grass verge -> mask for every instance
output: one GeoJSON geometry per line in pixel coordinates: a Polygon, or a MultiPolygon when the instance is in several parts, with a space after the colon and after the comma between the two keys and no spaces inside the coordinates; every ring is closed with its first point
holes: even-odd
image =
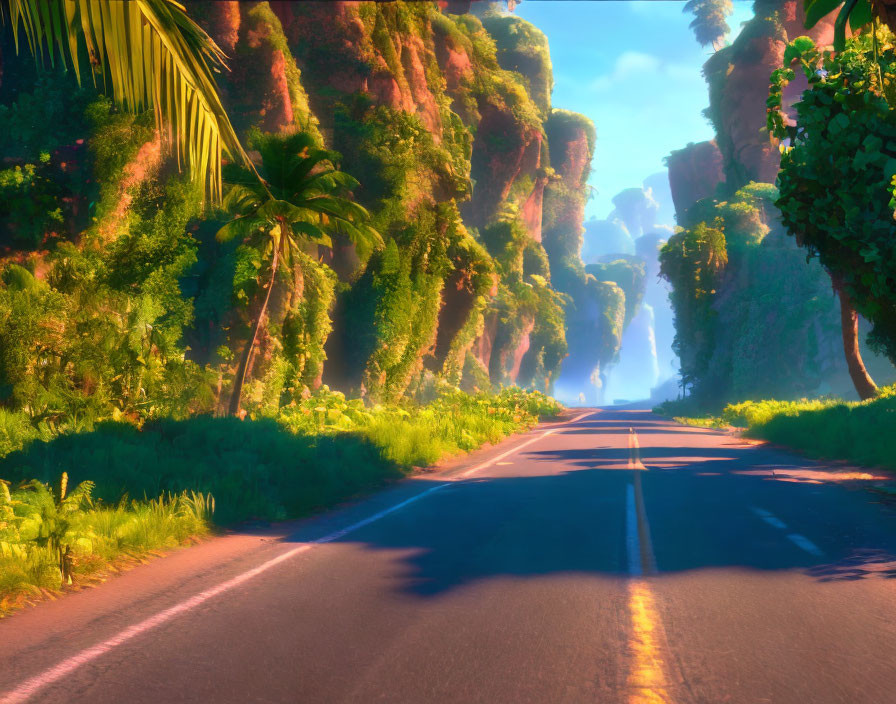
{"type": "Polygon", "coordinates": [[[0,614],[31,595],[64,587],[70,575],[76,585],[121,557],[137,557],[195,539],[211,530],[211,520],[224,525],[248,519],[279,520],[308,515],[407,475],[415,467],[431,464],[536,425],[540,418],[558,415],[562,407],[544,394],[508,389],[498,394],[446,393],[425,406],[367,406],[324,388],[318,395],[282,410],[276,418],[237,419],[200,416],[182,420],[157,420],[138,428],[128,423],[101,423],[91,431],[22,441],[13,422],[2,423],[8,447],[21,447],[0,460],[0,476],[6,478],[0,503],[0,614]],[[57,483],[64,472],[76,490],[67,496],[57,483]],[[71,569],[67,572],[59,552],[70,549],[71,569]]]}
{"type": "Polygon", "coordinates": [[[197,540],[209,532],[214,503],[211,497],[186,492],[141,502],[124,500],[113,506],[96,504],[93,499],[91,482],[84,482],[66,495],[67,475],[56,488],[34,480],[10,491],[8,482],[0,483],[0,618],[31,601],[70,585],[78,586],[90,581],[113,564],[127,560],[138,561],[151,553],[172,548],[197,540]]]}
{"type": "Polygon", "coordinates": [[[678,415],[688,408],[679,402],[665,403],[653,410],[658,413],[669,416],[682,423],[707,427],[723,427],[732,426],[744,429],[743,436],[761,439],[792,448],[810,457],[850,461],[862,465],[896,470],[896,386],[884,387],[877,398],[862,402],[849,402],[833,399],[790,401],[749,401],[727,405],[718,416],[708,415],[696,417],[678,415]]]}

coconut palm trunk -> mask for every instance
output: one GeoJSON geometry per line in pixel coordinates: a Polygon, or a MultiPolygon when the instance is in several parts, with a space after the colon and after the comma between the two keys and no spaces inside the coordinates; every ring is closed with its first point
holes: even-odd
{"type": "Polygon", "coordinates": [[[305,132],[288,135],[256,135],[252,143],[261,156],[260,171],[264,180],[259,181],[258,172],[235,166],[226,168],[225,175],[230,186],[224,202],[225,209],[237,216],[218,231],[216,238],[222,242],[238,239],[264,253],[272,252],[271,274],[268,290],[237,368],[228,413],[239,414],[241,396],[262,322],[266,314],[279,265],[291,271],[294,279],[288,308],[305,295],[301,253],[306,246],[314,245],[332,247],[331,234],[340,234],[368,253],[376,246],[382,246],[382,238],[369,224],[369,212],[346,197],[359,183],[349,175],[335,168],[336,153],[317,148],[315,138],[305,132]]]}
{"type": "Polygon", "coordinates": [[[840,300],[842,337],[845,356],[850,377],[860,398],[866,400],[877,396],[878,389],[865,367],[860,350],[858,332],[858,314],[842,281],[833,278],[834,288],[840,300]]]}
{"type": "Polygon", "coordinates": [[[236,373],[229,408],[229,415],[239,415],[242,392],[252,355],[255,347],[262,322],[266,315],[271,296],[275,283],[279,260],[279,253],[278,248],[274,246],[271,268],[271,273],[266,295],[253,325],[251,337],[244,349],[236,373]]]}

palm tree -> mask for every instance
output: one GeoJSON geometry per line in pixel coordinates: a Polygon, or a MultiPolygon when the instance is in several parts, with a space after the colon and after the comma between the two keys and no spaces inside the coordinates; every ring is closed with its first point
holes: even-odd
{"type": "Polygon", "coordinates": [[[157,128],[180,163],[185,162],[193,179],[209,189],[213,198],[220,198],[222,149],[232,157],[251,165],[221,103],[211,69],[225,66],[223,52],[207,34],[187,15],[184,7],[172,0],[0,0],[0,16],[10,18],[17,51],[22,32],[31,52],[40,63],[70,65],[80,85],[83,72],[89,72],[95,85],[101,84],[120,108],[136,113],[153,107],[157,128]]]}
{"type": "MultiPolygon", "coordinates": [[[[239,414],[242,390],[262,322],[265,317],[279,266],[292,267],[296,253],[301,252],[303,244],[333,245],[329,234],[341,234],[353,242],[363,257],[382,242],[380,235],[368,225],[369,214],[363,207],[345,197],[358,183],[353,177],[336,169],[338,154],[317,147],[313,138],[305,132],[289,135],[254,135],[251,145],[260,153],[261,163],[257,170],[236,167],[228,168],[225,174],[227,182],[233,184],[225,197],[224,207],[237,217],[217,231],[217,240],[224,241],[239,238],[260,249],[271,260],[267,292],[253,323],[250,338],[242,353],[236,373],[229,409],[231,415],[239,414]]],[[[294,275],[301,276],[300,266],[294,266],[294,275]]]]}

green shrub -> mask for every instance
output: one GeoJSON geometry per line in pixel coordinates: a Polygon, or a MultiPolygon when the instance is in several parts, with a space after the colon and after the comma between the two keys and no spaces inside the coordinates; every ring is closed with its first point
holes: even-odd
{"type": "Polygon", "coordinates": [[[40,438],[42,434],[32,423],[30,418],[25,413],[8,410],[0,407],[0,459],[13,451],[20,450],[36,439],[40,438]]]}
{"type": "Polygon", "coordinates": [[[158,420],[145,423],[141,430],[127,423],[104,422],[90,432],[59,436],[47,442],[33,442],[24,450],[11,453],[0,466],[0,475],[17,482],[36,478],[47,483],[67,470],[73,483],[89,480],[95,482],[94,497],[113,504],[128,496],[139,498],[192,491],[216,497],[216,520],[225,524],[249,518],[279,519],[302,516],[403,476],[411,467],[431,464],[446,456],[468,451],[534,425],[540,416],[557,415],[561,406],[541,393],[507,389],[496,395],[481,393],[474,396],[451,390],[424,407],[376,406],[370,408],[324,387],[319,394],[282,410],[279,420],[264,418],[244,420],[198,416],[183,420],[158,420]]]}
{"type": "Polygon", "coordinates": [[[66,474],[55,487],[34,480],[12,490],[0,479],[0,618],[30,596],[39,595],[41,589],[55,590],[91,575],[124,556],[139,557],[151,551],[175,547],[208,533],[215,502],[212,497],[189,493],[162,496],[154,500],[141,502],[124,500],[112,506],[94,502],[89,481],[70,490],[66,474]]]}
{"type": "MultiPolygon", "coordinates": [[[[744,435],[787,446],[813,457],[848,461],[869,466],[879,466],[896,470],[896,444],[893,440],[896,435],[896,385],[883,388],[877,398],[861,402],[848,402],[836,399],[824,399],[793,401],[748,401],[726,406],[719,417],[675,417],[680,422],[708,427],[735,426],[745,428],[744,435]]],[[[667,402],[653,410],[664,415],[672,415],[694,409],[686,402],[667,402]]]]}

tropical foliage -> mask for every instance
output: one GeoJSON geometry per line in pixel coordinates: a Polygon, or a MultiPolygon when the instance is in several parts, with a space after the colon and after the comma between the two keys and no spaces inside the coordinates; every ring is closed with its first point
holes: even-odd
{"type": "Polygon", "coordinates": [[[781,195],[777,201],[784,224],[811,256],[816,256],[857,308],[873,325],[869,339],[875,347],[896,361],[896,286],[893,279],[893,264],[896,260],[893,187],[896,170],[896,116],[891,107],[896,96],[896,51],[891,33],[881,29],[875,36],[863,35],[849,40],[844,51],[834,54],[819,49],[806,37],[789,44],[784,58],[788,66],[773,73],[769,101],[769,129],[775,136],[790,142],[784,151],[778,183],[781,195]],[[783,87],[795,77],[789,63],[795,60],[808,79],[809,88],[795,105],[796,123],[789,125],[782,110],[783,87]]]}
{"type": "Polygon", "coordinates": [[[671,237],[660,253],[661,275],[673,284],[672,302],[676,325],[675,349],[681,360],[681,377],[683,386],[687,388],[694,385],[706,370],[712,350],[711,339],[714,333],[714,322],[716,315],[712,308],[713,297],[720,283],[721,275],[728,263],[728,254],[723,221],[716,220],[710,225],[703,221],[690,229],[682,230],[671,237]]]}
{"type": "Polygon", "coordinates": [[[229,411],[238,414],[244,382],[261,324],[265,317],[279,267],[283,266],[296,277],[295,292],[301,297],[304,288],[300,253],[318,245],[333,247],[332,236],[342,235],[366,261],[373,247],[383,244],[379,234],[368,225],[369,215],[365,209],[345,196],[360,183],[334,167],[340,155],[317,147],[315,137],[306,133],[298,133],[285,137],[257,134],[251,142],[262,158],[258,172],[245,168],[228,170],[227,181],[231,184],[223,206],[236,217],[217,232],[217,240],[224,242],[237,239],[257,249],[269,264],[269,277],[264,298],[258,310],[236,372],[229,411]]]}
{"type": "Polygon", "coordinates": [[[216,499],[216,520],[224,524],[253,517],[275,519],[300,516],[403,475],[414,467],[430,465],[446,457],[468,451],[534,425],[541,418],[557,415],[562,408],[555,401],[537,392],[507,389],[498,394],[467,394],[449,388],[441,390],[428,405],[370,406],[323,387],[319,393],[285,409],[276,420],[196,417],[181,421],[163,419],[146,423],[139,429],[128,423],[101,423],[94,431],[60,436],[48,441],[33,441],[22,450],[9,455],[3,465],[4,476],[15,482],[32,480],[53,481],[59,465],[69,466],[72,482],[94,481],[93,497],[116,505],[124,494],[155,496],[186,491],[210,492],[216,499]]]}
{"type": "Polygon", "coordinates": [[[847,25],[855,31],[872,22],[873,15],[878,14],[875,1],[869,0],[848,0],[844,3],[840,0],[803,0],[804,9],[806,17],[805,24],[807,29],[814,27],[821,19],[837,8],[841,7],[835,22],[834,50],[838,52],[843,51],[846,45],[846,29],[847,25]]]}
{"type": "Polygon", "coordinates": [[[0,479],[0,617],[46,593],[70,585],[80,586],[96,578],[113,563],[135,562],[153,551],[169,549],[207,535],[214,508],[214,498],[189,492],[141,502],[124,499],[117,504],[107,505],[92,499],[93,482],[83,482],[69,492],[67,474],[63,473],[60,479],[52,484],[33,480],[15,487],[0,479]]]}
{"type": "MultiPolygon", "coordinates": [[[[869,467],[881,467],[896,471],[896,449],[892,441],[892,418],[896,408],[896,386],[883,387],[876,398],[864,401],[848,402],[836,398],[804,399],[792,401],[768,400],[742,402],[726,405],[719,416],[688,417],[678,415],[691,409],[673,401],[654,409],[661,414],[675,416],[678,421],[686,424],[707,427],[741,427],[747,437],[761,439],[792,448],[811,457],[842,460],[869,467]]],[[[872,475],[864,473],[857,478],[869,479],[872,475]]]]}
{"type": "Polygon", "coordinates": [[[712,45],[716,47],[731,30],[725,19],[732,13],[733,8],[731,0],[689,0],[685,5],[683,11],[692,13],[695,17],[690,26],[694,31],[695,37],[701,46],[712,45]]]}
{"type": "Polygon", "coordinates": [[[150,107],[155,115],[156,128],[179,159],[187,164],[194,182],[210,189],[214,197],[221,192],[221,157],[225,150],[234,158],[246,159],[244,152],[221,103],[212,70],[224,64],[224,55],[214,42],[187,14],[182,5],[170,0],[142,0],[138,2],[119,2],[115,0],[75,0],[62,2],[18,0],[4,0],[18,49],[21,37],[38,60],[51,64],[70,65],[80,84],[88,73],[94,84],[108,88],[117,105],[137,115],[150,107]]]}

